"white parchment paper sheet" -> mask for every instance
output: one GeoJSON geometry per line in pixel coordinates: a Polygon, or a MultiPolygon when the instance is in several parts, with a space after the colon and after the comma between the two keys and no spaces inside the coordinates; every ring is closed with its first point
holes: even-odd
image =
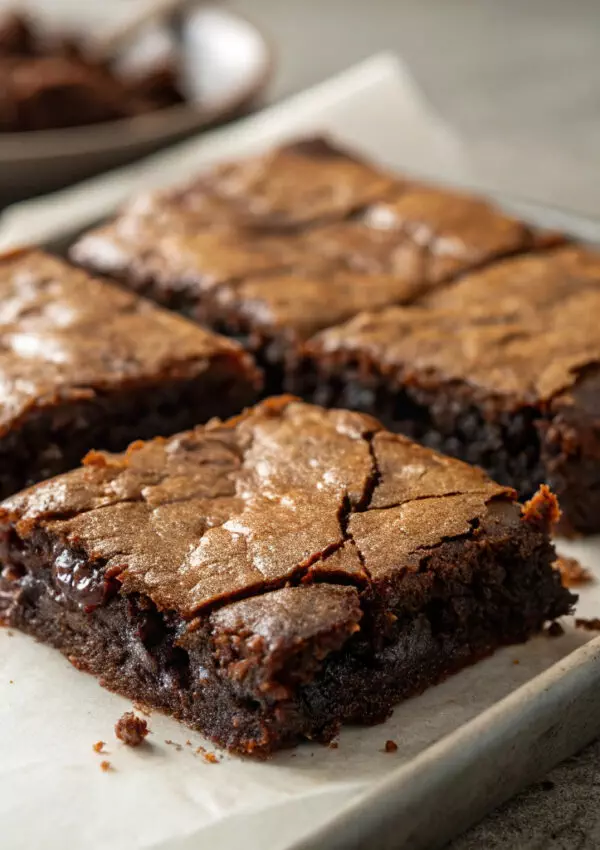
{"type": "MultiPolygon", "coordinates": [[[[0,819],[3,849],[20,850],[77,848],[123,850],[188,850],[210,846],[225,850],[282,850],[334,817],[343,806],[426,748],[594,636],[569,627],[562,638],[540,637],[523,646],[507,649],[397,708],[390,722],[372,729],[344,729],[337,749],[306,745],[261,764],[220,754],[218,764],[207,763],[194,749],[207,743],[177,723],[155,713],[150,719],[150,745],[132,751],[114,739],[113,724],[130,703],[101,689],[93,679],[75,670],[57,653],[21,635],[0,630],[0,819]],[[95,740],[107,741],[106,754],[98,755],[91,748],[95,740]],[[389,737],[400,747],[393,755],[381,751],[389,737]],[[99,762],[109,760],[113,769],[102,773],[99,762]]],[[[464,173],[460,148],[450,132],[429,113],[399,62],[383,55],[239,125],[211,134],[112,177],[95,180],[50,199],[22,205],[7,216],[1,234],[3,246],[53,238],[107,213],[133,191],[187,177],[190,172],[215,159],[237,154],[304,131],[327,128],[388,164],[459,183],[464,173]]],[[[600,546],[592,540],[566,546],[597,572],[599,581],[582,588],[581,616],[600,615],[600,546]]]]}

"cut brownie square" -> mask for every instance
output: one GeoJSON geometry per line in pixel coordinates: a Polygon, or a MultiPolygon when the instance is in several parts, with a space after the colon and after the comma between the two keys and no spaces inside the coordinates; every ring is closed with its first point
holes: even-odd
{"type": "Polygon", "coordinates": [[[134,443],[125,454],[91,453],[83,467],[14,496],[0,506],[1,563],[0,618],[59,648],[74,664],[99,676],[105,685],[133,699],[168,711],[227,747],[243,753],[265,753],[305,738],[331,739],[342,722],[369,723],[384,720],[397,701],[418,692],[502,645],[521,641],[570,609],[575,598],[561,585],[549,532],[557,512],[555,498],[544,488],[525,509],[515,502],[514,492],[493,482],[480,471],[385,431],[371,416],[340,410],[326,410],[285,397],[266,401],[232,421],[214,422],[168,439],[134,443]]]}
{"type": "Polygon", "coordinates": [[[469,274],[450,288],[430,294],[423,305],[366,313],[342,326],[326,330],[307,344],[305,365],[298,372],[298,389],[323,403],[348,406],[375,413],[389,425],[447,453],[485,467],[495,479],[514,486],[527,499],[544,480],[557,492],[563,512],[562,531],[600,531],[600,331],[597,318],[600,312],[600,255],[583,248],[565,247],[541,255],[508,259],[482,272],[469,274]]]}
{"type": "Polygon", "coordinates": [[[221,332],[239,338],[267,370],[267,388],[274,392],[286,387],[285,372],[296,367],[299,343],[312,333],[345,320],[364,309],[411,302],[467,270],[486,265],[500,257],[546,248],[563,238],[535,230],[487,202],[453,190],[430,187],[399,177],[395,179],[321,139],[312,139],[233,163],[217,166],[185,187],[138,198],[110,223],[83,236],[72,249],[72,257],[82,266],[114,276],[126,285],[221,332]]]}
{"type": "Polygon", "coordinates": [[[250,358],[238,346],[121,289],[115,287],[42,252],[30,251],[0,257],[0,493],[3,497],[33,482],[76,466],[89,448],[123,449],[132,439],[172,433],[218,414],[229,415],[255,399],[260,387],[259,375],[250,358]]]}

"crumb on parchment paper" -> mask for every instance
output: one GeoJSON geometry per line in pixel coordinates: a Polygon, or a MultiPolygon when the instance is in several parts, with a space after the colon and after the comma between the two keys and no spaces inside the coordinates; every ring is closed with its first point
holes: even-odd
{"type": "Polygon", "coordinates": [[[130,747],[139,747],[144,741],[149,732],[146,720],[136,716],[133,712],[125,712],[116,723],[114,728],[116,737],[130,747]]]}
{"type": "Polygon", "coordinates": [[[104,741],[100,740],[93,744],[93,745],[92,749],[97,753],[102,753],[105,745],[104,741]]]}
{"type": "Polygon", "coordinates": [[[384,748],[384,752],[389,753],[395,753],[398,749],[398,745],[394,740],[388,739],[385,743],[384,748]]]}
{"type": "Polygon", "coordinates": [[[593,574],[579,562],[575,558],[559,556],[553,566],[560,572],[562,583],[564,587],[572,587],[591,582],[593,581],[593,574]]]}
{"type": "Polygon", "coordinates": [[[600,618],[576,618],[575,622],[575,626],[578,628],[590,631],[600,631],[600,618]]]}
{"type": "Polygon", "coordinates": [[[113,770],[115,770],[114,769],[109,761],[105,760],[100,763],[100,767],[103,772],[107,772],[113,770]]]}

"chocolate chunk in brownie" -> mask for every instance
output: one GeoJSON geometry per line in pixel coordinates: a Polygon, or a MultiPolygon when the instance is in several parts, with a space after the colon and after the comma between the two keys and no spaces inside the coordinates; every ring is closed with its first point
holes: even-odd
{"type": "Polygon", "coordinates": [[[600,444],[597,437],[600,418],[600,335],[596,318],[600,305],[600,256],[582,247],[564,247],[541,254],[508,259],[485,270],[467,275],[455,285],[429,295],[424,304],[408,308],[394,307],[362,315],[341,326],[326,330],[307,345],[308,358],[298,388],[322,402],[347,405],[378,414],[390,425],[448,453],[485,467],[498,480],[517,487],[522,497],[528,497],[542,481],[548,481],[558,495],[563,513],[563,530],[598,530],[600,466],[600,444]]]}
{"type": "Polygon", "coordinates": [[[26,251],[0,257],[0,492],[3,497],[27,484],[76,466],[89,448],[123,449],[132,439],[172,433],[218,414],[230,414],[254,399],[260,385],[259,376],[251,360],[238,346],[154,305],[39,251],[26,251]]]}
{"type": "Polygon", "coordinates": [[[574,598],[561,584],[549,535],[556,504],[548,490],[540,492],[534,509],[523,513],[511,490],[494,483],[482,472],[385,431],[376,420],[359,413],[318,408],[285,397],[266,401],[229,422],[216,421],[168,439],[134,443],[125,454],[91,453],[83,467],[12,497],[0,506],[1,559],[0,618],[57,647],[109,686],[129,697],[166,710],[235,751],[261,754],[306,738],[331,740],[342,723],[383,721],[397,701],[414,694],[504,644],[521,641],[570,609],[574,598]]]}

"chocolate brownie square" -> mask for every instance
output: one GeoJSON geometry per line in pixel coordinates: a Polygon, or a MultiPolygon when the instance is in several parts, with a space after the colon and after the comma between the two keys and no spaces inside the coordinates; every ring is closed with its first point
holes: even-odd
{"type": "Polygon", "coordinates": [[[274,392],[286,387],[285,371],[294,370],[298,357],[298,345],[311,333],[345,320],[364,309],[410,303],[466,271],[490,263],[503,256],[547,248],[562,238],[535,230],[485,201],[454,190],[428,186],[403,177],[393,177],[321,139],[306,140],[255,157],[214,167],[188,185],[143,196],[130,203],[115,220],[83,236],[72,248],[72,257],[83,266],[110,275],[168,307],[176,309],[218,331],[239,338],[267,370],[267,387],[274,392]]]}
{"type": "Polygon", "coordinates": [[[105,281],[98,280],[58,259],[38,251],[26,251],[0,257],[0,494],[4,497],[30,483],[76,466],[90,448],[122,449],[134,438],[169,434],[218,414],[229,415],[255,399],[261,383],[252,360],[238,346],[105,281]]]}
{"type": "Polygon", "coordinates": [[[123,454],[91,453],[82,467],[16,495],[0,506],[1,563],[0,619],[60,648],[75,665],[101,677],[104,684],[129,697],[168,711],[228,748],[246,754],[264,754],[307,738],[329,740],[343,723],[370,723],[384,720],[396,702],[419,692],[502,645],[522,641],[571,608],[574,597],[562,587],[549,532],[558,512],[555,499],[545,487],[524,508],[516,502],[514,492],[491,481],[483,472],[385,431],[375,419],[360,413],[322,409],[286,397],[268,400],[231,421],[216,421],[167,439],[135,443],[123,454]]]}
{"type": "Polygon", "coordinates": [[[338,327],[328,329],[307,343],[305,364],[298,371],[297,389],[325,404],[341,404],[377,414],[389,425],[447,453],[484,467],[497,480],[516,487],[522,498],[529,498],[541,482],[548,482],[558,496],[563,513],[562,531],[594,532],[600,530],[600,376],[600,255],[583,247],[563,247],[542,254],[504,260],[483,271],[467,275],[455,285],[430,294],[421,305],[366,313],[338,327]]]}

